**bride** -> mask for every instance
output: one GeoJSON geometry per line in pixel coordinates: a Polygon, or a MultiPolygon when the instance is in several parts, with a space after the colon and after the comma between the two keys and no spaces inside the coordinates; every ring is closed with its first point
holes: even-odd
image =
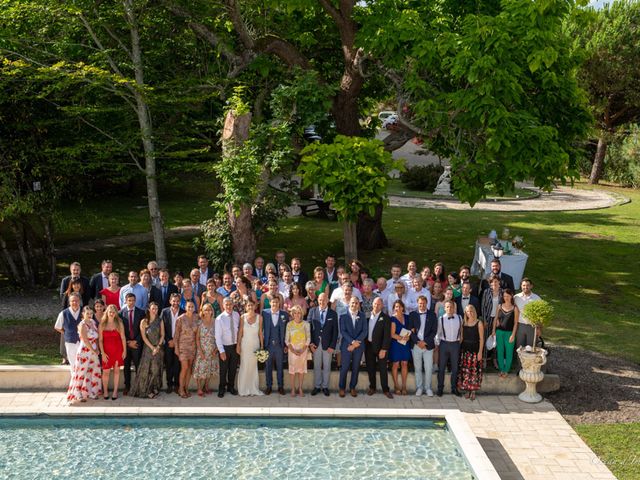
{"type": "Polygon", "coordinates": [[[255,312],[256,302],[251,298],[246,300],[245,309],[245,313],[242,315],[239,328],[237,344],[237,352],[240,356],[240,365],[238,377],[238,392],[240,396],[263,395],[263,392],[259,388],[258,365],[257,359],[255,354],[256,350],[263,348],[263,336],[262,317],[255,312]]]}

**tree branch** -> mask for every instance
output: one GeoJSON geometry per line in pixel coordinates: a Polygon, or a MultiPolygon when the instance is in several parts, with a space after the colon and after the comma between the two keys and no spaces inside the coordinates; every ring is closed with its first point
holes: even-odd
{"type": "Polygon", "coordinates": [[[235,0],[225,0],[230,18],[236,32],[241,42],[245,49],[254,50],[255,42],[248,29],[242,17],[238,2],[235,0]]]}

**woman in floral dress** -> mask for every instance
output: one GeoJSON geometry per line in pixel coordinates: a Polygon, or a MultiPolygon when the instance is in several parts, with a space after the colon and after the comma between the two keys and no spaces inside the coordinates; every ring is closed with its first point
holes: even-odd
{"type": "Polygon", "coordinates": [[[198,396],[203,396],[211,393],[208,385],[210,378],[213,374],[218,372],[219,364],[216,360],[217,352],[214,335],[215,318],[214,317],[214,309],[211,303],[205,303],[201,310],[201,320],[196,333],[196,357],[193,372],[193,376],[197,383],[198,389],[198,396]]]}
{"type": "Polygon", "coordinates": [[[475,399],[476,391],[479,391],[482,381],[482,357],[484,345],[484,326],[482,321],[478,319],[476,310],[473,305],[469,305],[465,308],[460,359],[459,364],[457,383],[457,387],[459,391],[465,391],[465,398],[475,399]]]}
{"type": "Polygon", "coordinates": [[[303,321],[303,312],[301,307],[296,305],[291,308],[291,319],[286,326],[285,340],[288,350],[288,359],[289,371],[291,379],[291,396],[295,398],[296,394],[303,398],[304,394],[302,388],[304,379],[304,375],[307,371],[307,359],[308,349],[311,339],[310,326],[309,322],[303,321]],[[300,380],[296,384],[296,378],[300,380]]]}
{"type": "Polygon", "coordinates": [[[85,402],[87,398],[96,399],[101,395],[102,389],[102,381],[101,368],[99,359],[98,340],[98,329],[93,319],[94,313],[91,307],[85,306],[82,312],[83,319],[78,328],[80,339],[80,346],[77,353],[75,366],[72,373],[67,395],[67,403],[72,404],[78,402],[85,402]]]}

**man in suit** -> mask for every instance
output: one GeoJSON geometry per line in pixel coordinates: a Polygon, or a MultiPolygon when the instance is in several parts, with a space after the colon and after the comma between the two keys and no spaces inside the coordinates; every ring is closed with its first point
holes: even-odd
{"type": "Polygon", "coordinates": [[[72,262],[70,266],[70,274],[62,279],[60,287],[60,299],[62,300],[71,280],[79,279],[82,286],[82,293],[81,298],[83,306],[89,305],[91,298],[91,291],[89,279],[81,275],[81,266],[79,262],[72,262]]]}
{"type": "Polygon", "coordinates": [[[310,348],[313,354],[314,376],[314,387],[311,394],[313,396],[317,395],[321,390],[325,396],[330,396],[329,385],[332,356],[337,344],[338,334],[338,318],[336,312],[328,307],[328,294],[323,292],[318,297],[318,306],[310,309],[307,319],[311,324],[311,339],[310,348]]]}
{"type": "Polygon", "coordinates": [[[329,254],[325,260],[325,266],[324,275],[326,280],[329,284],[331,291],[334,289],[339,287],[339,280],[337,275],[337,271],[335,267],[336,261],[336,256],[333,254],[329,254]]]}
{"type": "Polygon", "coordinates": [[[269,396],[272,392],[273,376],[273,368],[275,363],[277,373],[278,393],[284,396],[284,381],[283,376],[284,354],[288,352],[286,350],[285,337],[286,325],[289,320],[289,316],[285,311],[281,311],[280,298],[276,296],[270,302],[272,309],[263,311],[263,324],[264,346],[269,352],[269,356],[265,363],[265,367],[266,387],[265,394],[269,396]]]}
{"type": "Polygon", "coordinates": [[[131,385],[131,367],[133,363],[137,371],[142,350],[142,340],[140,324],[145,315],[145,311],[136,306],[136,295],[132,293],[127,293],[125,297],[125,307],[120,310],[119,314],[124,326],[127,351],[124,363],[125,390],[122,395],[127,395],[131,385]]]}
{"type": "Polygon", "coordinates": [[[358,382],[359,368],[364,349],[364,341],[367,335],[367,321],[360,309],[360,301],[354,296],[352,296],[349,305],[349,311],[339,317],[339,323],[340,331],[342,338],[340,349],[341,355],[341,364],[339,380],[339,397],[345,397],[346,379],[349,369],[351,372],[350,385],[350,393],[353,398],[358,396],[356,388],[358,382]]]}
{"type": "Polygon", "coordinates": [[[267,279],[266,273],[264,267],[264,257],[257,256],[254,261],[253,276],[259,279],[262,283],[266,283],[267,279]]]}
{"type": "Polygon", "coordinates": [[[201,285],[206,289],[206,285],[209,278],[211,278],[213,274],[212,270],[208,268],[209,262],[205,255],[199,255],[197,259],[197,263],[200,274],[199,280],[201,285]]]}
{"type": "Polygon", "coordinates": [[[465,308],[469,305],[473,305],[479,318],[481,315],[480,302],[479,298],[471,294],[472,289],[472,285],[469,281],[465,281],[462,285],[462,292],[460,297],[456,298],[457,311],[460,315],[464,316],[465,308]]]}
{"type": "Polygon", "coordinates": [[[307,295],[305,287],[309,279],[307,273],[301,270],[301,262],[299,258],[292,258],[291,263],[291,272],[293,281],[299,285],[301,289],[301,294],[304,298],[307,295]]]}
{"type": "Polygon", "coordinates": [[[94,274],[90,280],[89,284],[89,288],[90,294],[92,299],[100,299],[101,297],[100,291],[103,289],[108,288],[109,284],[109,278],[108,278],[112,271],[112,260],[103,260],[101,263],[101,272],[94,274]]]}
{"type": "Polygon", "coordinates": [[[177,287],[169,282],[169,273],[167,269],[161,269],[159,276],[160,281],[157,286],[153,287],[150,292],[150,300],[158,304],[161,311],[169,307],[172,294],[180,292],[177,287]]]}
{"type": "Polygon", "coordinates": [[[274,263],[278,272],[280,271],[280,265],[285,264],[286,264],[286,253],[282,250],[278,250],[275,254],[275,258],[274,263]]]}
{"type": "Polygon", "coordinates": [[[198,299],[200,299],[202,295],[206,290],[206,282],[204,286],[200,281],[201,271],[197,268],[193,268],[190,273],[190,280],[192,287],[193,292],[198,299]]]}
{"type": "Polygon", "coordinates": [[[428,396],[433,396],[432,383],[433,361],[433,355],[435,347],[435,336],[437,332],[437,319],[435,314],[432,310],[428,308],[428,299],[424,296],[419,296],[417,301],[418,307],[417,311],[411,312],[409,316],[408,328],[412,331],[410,339],[412,347],[412,354],[415,372],[416,396],[421,396],[424,392],[428,396]]]}
{"type": "Polygon", "coordinates": [[[158,285],[160,281],[159,274],[160,269],[158,263],[153,260],[148,262],[147,267],[148,272],[149,270],[151,284],[152,286],[156,286],[158,285]]]}
{"type": "MultiPolygon", "coordinates": [[[[513,291],[515,291],[513,277],[501,271],[501,263],[498,258],[494,258],[491,262],[491,274],[488,276],[495,275],[500,279],[501,287],[503,290],[509,288],[513,291]]],[[[483,293],[485,289],[490,287],[487,279],[483,279],[481,286],[481,290],[483,293]]]]}
{"type": "Polygon", "coordinates": [[[165,337],[165,349],[164,353],[165,359],[165,367],[167,386],[167,393],[178,392],[179,383],[180,363],[179,359],[175,354],[174,336],[176,323],[179,316],[186,312],[179,307],[181,298],[180,293],[174,292],[169,297],[170,306],[163,309],[161,313],[161,318],[164,325],[165,337]]]}
{"type": "Polygon", "coordinates": [[[387,398],[392,399],[393,395],[389,392],[388,379],[387,354],[389,350],[391,341],[391,320],[383,311],[383,302],[380,297],[376,297],[373,301],[371,314],[368,320],[367,331],[367,335],[365,343],[365,358],[369,381],[369,388],[366,395],[373,395],[376,391],[376,372],[378,371],[380,375],[380,381],[383,393],[387,398]]]}
{"type": "Polygon", "coordinates": [[[462,265],[459,270],[459,276],[461,285],[462,284],[467,281],[471,283],[471,295],[480,298],[480,287],[478,279],[472,279],[471,274],[470,267],[467,265],[462,265]]]}

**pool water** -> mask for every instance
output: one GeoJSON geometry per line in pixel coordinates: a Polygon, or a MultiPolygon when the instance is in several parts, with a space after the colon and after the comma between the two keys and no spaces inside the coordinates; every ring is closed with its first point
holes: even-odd
{"type": "Polygon", "coordinates": [[[350,479],[378,478],[401,479],[469,479],[474,478],[453,436],[443,421],[416,419],[338,419],[181,417],[87,418],[32,417],[0,419],[0,478],[31,479],[196,479],[350,479]]]}

